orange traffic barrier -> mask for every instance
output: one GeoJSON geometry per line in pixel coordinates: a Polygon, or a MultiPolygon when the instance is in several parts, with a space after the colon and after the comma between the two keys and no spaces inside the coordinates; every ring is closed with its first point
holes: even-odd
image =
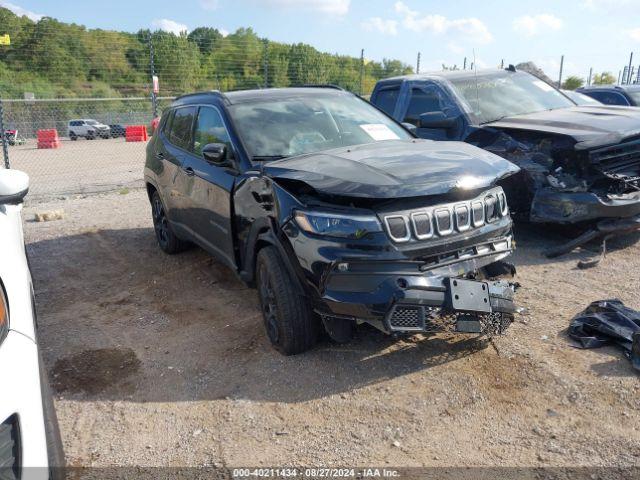
{"type": "Polygon", "coordinates": [[[37,149],[46,149],[59,148],[61,144],[59,139],[57,129],[42,129],[37,131],[37,149]]]}
{"type": "Polygon", "coordinates": [[[142,125],[136,125],[132,126],[127,126],[125,132],[125,138],[126,142],[139,142],[148,140],[148,136],[146,126],[142,125]]]}

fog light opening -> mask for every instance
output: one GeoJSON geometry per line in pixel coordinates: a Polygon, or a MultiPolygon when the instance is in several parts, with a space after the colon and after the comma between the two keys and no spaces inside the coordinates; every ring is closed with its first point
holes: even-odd
{"type": "Polygon", "coordinates": [[[397,284],[399,288],[404,289],[406,289],[408,285],[406,279],[402,278],[398,278],[397,280],[397,284]]]}

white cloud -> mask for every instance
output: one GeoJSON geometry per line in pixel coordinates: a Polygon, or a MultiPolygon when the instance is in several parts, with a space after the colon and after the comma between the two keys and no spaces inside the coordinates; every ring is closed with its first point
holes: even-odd
{"type": "Polygon", "coordinates": [[[385,20],[379,17],[373,17],[366,20],[361,24],[363,29],[369,31],[376,31],[383,34],[390,35],[397,35],[397,26],[398,22],[395,20],[385,20]]]}
{"type": "Polygon", "coordinates": [[[632,40],[640,42],[640,28],[634,28],[636,29],[629,30],[628,33],[629,36],[632,40]]]}
{"type": "Polygon", "coordinates": [[[460,54],[464,53],[465,49],[459,45],[453,42],[449,42],[451,43],[448,43],[447,47],[452,53],[456,54],[460,54]]]}
{"type": "Polygon", "coordinates": [[[535,36],[545,32],[546,31],[559,31],[563,26],[563,21],[559,18],[550,14],[543,13],[541,14],[521,16],[513,20],[513,29],[517,32],[529,37],[535,36]]]}
{"type": "Polygon", "coordinates": [[[634,6],[640,6],[640,0],[583,0],[583,6],[590,10],[596,11],[599,10],[609,10],[615,8],[634,6]]]}
{"type": "Polygon", "coordinates": [[[264,6],[271,6],[285,8],[294,8],[319,12],[325,14],[345,16],[349,10],[351,0],[263,0],[259,3],[264,6]]]}
{"type": "Polygon", "coordinates": [[[219,6],[219,0],[200,0],[200,6],[205,10],[211,11],[216,10],[219,6]]]}
{"type": "Polygon", "coordinates": [[[189,28],[184,24],[168,19],[154,19],[152,22],[152,26],[160,30],[173,33],[177,35],[184,31],[188,32],[189,28]]]}
{"type": "Polygon", "coordinates": [[[486,25],[480,20],[474,17],[461,18],[457,19],[449,19],[444,16],[436,14],[422,14],[411,9],[401,1],[395,2],[395,11],[403,17],[402,23],[405,28],[417,32],[429,32],[438,35],[453,32],[465,35],[467,40],[473,43],[480,44],[486,44],[492,41],[493,37],[486,25]]]}
{"type": "Polygon", "coordinates": [[[3,7],[11,11],[15,14],[19,16],[24,16],[28,17],[32,21],[36,22],[43,18],[44,15],[33,12],[23,8],[19,6],[8,2],[0,1],[0,7],[3,7]]]}

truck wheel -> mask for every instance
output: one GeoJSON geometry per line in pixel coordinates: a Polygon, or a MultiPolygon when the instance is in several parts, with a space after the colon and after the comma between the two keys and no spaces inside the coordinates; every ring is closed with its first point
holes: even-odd
{"type": "Polygon", "coordinates": [[[75,141],[76,141],[78,137],[77,136],[74,132],[70,132],[69,135],[70,140],[75,141]]]}
{"type": "Polygon", "coordinates": [[[163,204],[157,191],[152,194],[151,202],[153,223],[156,236],[159,246],[165,253],[170,254],[178,253],[184,250],[188,247],[188,243],[178,238],[173,231],[166,216],[165,210],[163,204]]]}
{"type": "Polygon", "coordinates": [[[276,350],[285,355],[291,355],[304,352],[312,347],[316,343],[319,331],[319,321],[312,311],[306,299],[301,298],[294,285],[297,280],[290,275],[283,262],[277,249],[271,245],[260,250],[257,259],[257,280],[258,290],[265,326],[269,339],[276,350]]]}

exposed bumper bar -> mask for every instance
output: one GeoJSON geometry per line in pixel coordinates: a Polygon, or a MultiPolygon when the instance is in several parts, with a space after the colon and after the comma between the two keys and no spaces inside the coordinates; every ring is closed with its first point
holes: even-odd
{"type": "Polygon", "coordinates": [[[532,222],[544,222],[572,224],[610,218],[629,218],[640,214],[640,192],[632,193],[604,199],[594,193],[586,192],[561,192],[550,189],[539,189],[535,194],[531,208],[530,218],[532,222]]]}

